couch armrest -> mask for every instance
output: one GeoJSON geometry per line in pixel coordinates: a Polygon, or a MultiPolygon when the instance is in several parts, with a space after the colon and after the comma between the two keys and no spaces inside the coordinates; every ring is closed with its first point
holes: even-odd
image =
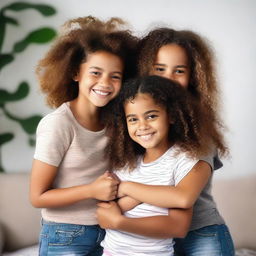
{"type": "Polygon", "coordinates": [[[219,210],[230,230],[233,237],[236,248],[247,248],[251,249],[256,250],[256,224],[255,220],[256,212],[256,202],[255,198],[256,194],[256,175],[249,175],[236,178],[214,180],[213,185],[213,194],[219,210]]]}
{"type": "Polygon", "coordinates": [[[35,244],[38,242],[38,239],[40,227],[40,210],[33,208],[29,201],[29,173],[0,173],[0,222],[2,226],[4,234],[4,242],[3,251],[9,251],[16,250],[21,248],[35,244]]]}

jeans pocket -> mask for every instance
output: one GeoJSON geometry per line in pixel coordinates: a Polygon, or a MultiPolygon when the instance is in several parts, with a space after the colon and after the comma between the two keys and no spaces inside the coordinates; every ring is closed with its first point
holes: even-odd
{"type": "Polygon", "coordinates": [[[192,231],[194,234],[195,235],[203,237],[215,237],[219,234],[218,233],[215,229],[214,231],[210,226],[208,227],[200,228],[200,229],[192,231]]]}
{"type": "Polygon", "coordinates": [[[85,231],[85,227],[80,225],[72,225],[66,224],[68,225],[56,225],[52,231],[50,235],[49,244],[51,246],[65,246],[70,245],[72,244],[74,239],[83,235],[85,231]]]}

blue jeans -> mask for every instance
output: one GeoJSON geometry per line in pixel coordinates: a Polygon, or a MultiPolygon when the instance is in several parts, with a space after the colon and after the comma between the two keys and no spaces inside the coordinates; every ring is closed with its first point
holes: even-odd
{"type": "Polygon", "coordinates": [[[180,256],[184,255],[189,256],[234,256],[234,245],[229,231],[227,225],[210,225],[212,226],[207,226],[196,230],[190,231],[185,238],[179,239],[175,239],[175,245],[174,247],[175,251],[175,255],[180,256]]]}
{"type": "Polygon", "coordinates": [[[59,223],[49,222],[43,221],[39,241],[39,256],[56,256],[60,255],[73,256],[102,256],[103,248],[99,245],[103,239],[105,235],[105,231],[97,225],[80,225],[59,223]]]}

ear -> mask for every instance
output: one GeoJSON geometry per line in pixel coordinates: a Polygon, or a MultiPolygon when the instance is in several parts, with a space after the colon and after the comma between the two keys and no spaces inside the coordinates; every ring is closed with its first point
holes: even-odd
{"type": "Polygon", "coordinates": [[[79,78],[79,75],[77,73],[73,78],[74,81],[78,82],[79,78]]]}

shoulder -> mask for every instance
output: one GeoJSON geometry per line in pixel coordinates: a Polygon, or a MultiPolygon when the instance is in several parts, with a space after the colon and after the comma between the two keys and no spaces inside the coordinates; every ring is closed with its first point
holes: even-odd
{"type": "Polygon", "coordinates": [[[54,111],[48,114],[40,120],[39,124],[38,125],[37,132],[44,130],[55,130],[59,129],[63,130],[64,129],[68,129],[72,127],[72,122],[73,124],[71,113],[68,112],[70,111],[68,107],[65,103],[64,103],[54,111]]]}
{"type": "Polygon", "coordinates": [[[176,170],[186,168],[191,168],[191,166],[195,165],[199,160],[198,158],[194,158],[187,152],[183,151],[177,146],[172,146],[168,151],[168,153],[167,158],[170,163],[171,160],[172,165],[176,170]]]}

